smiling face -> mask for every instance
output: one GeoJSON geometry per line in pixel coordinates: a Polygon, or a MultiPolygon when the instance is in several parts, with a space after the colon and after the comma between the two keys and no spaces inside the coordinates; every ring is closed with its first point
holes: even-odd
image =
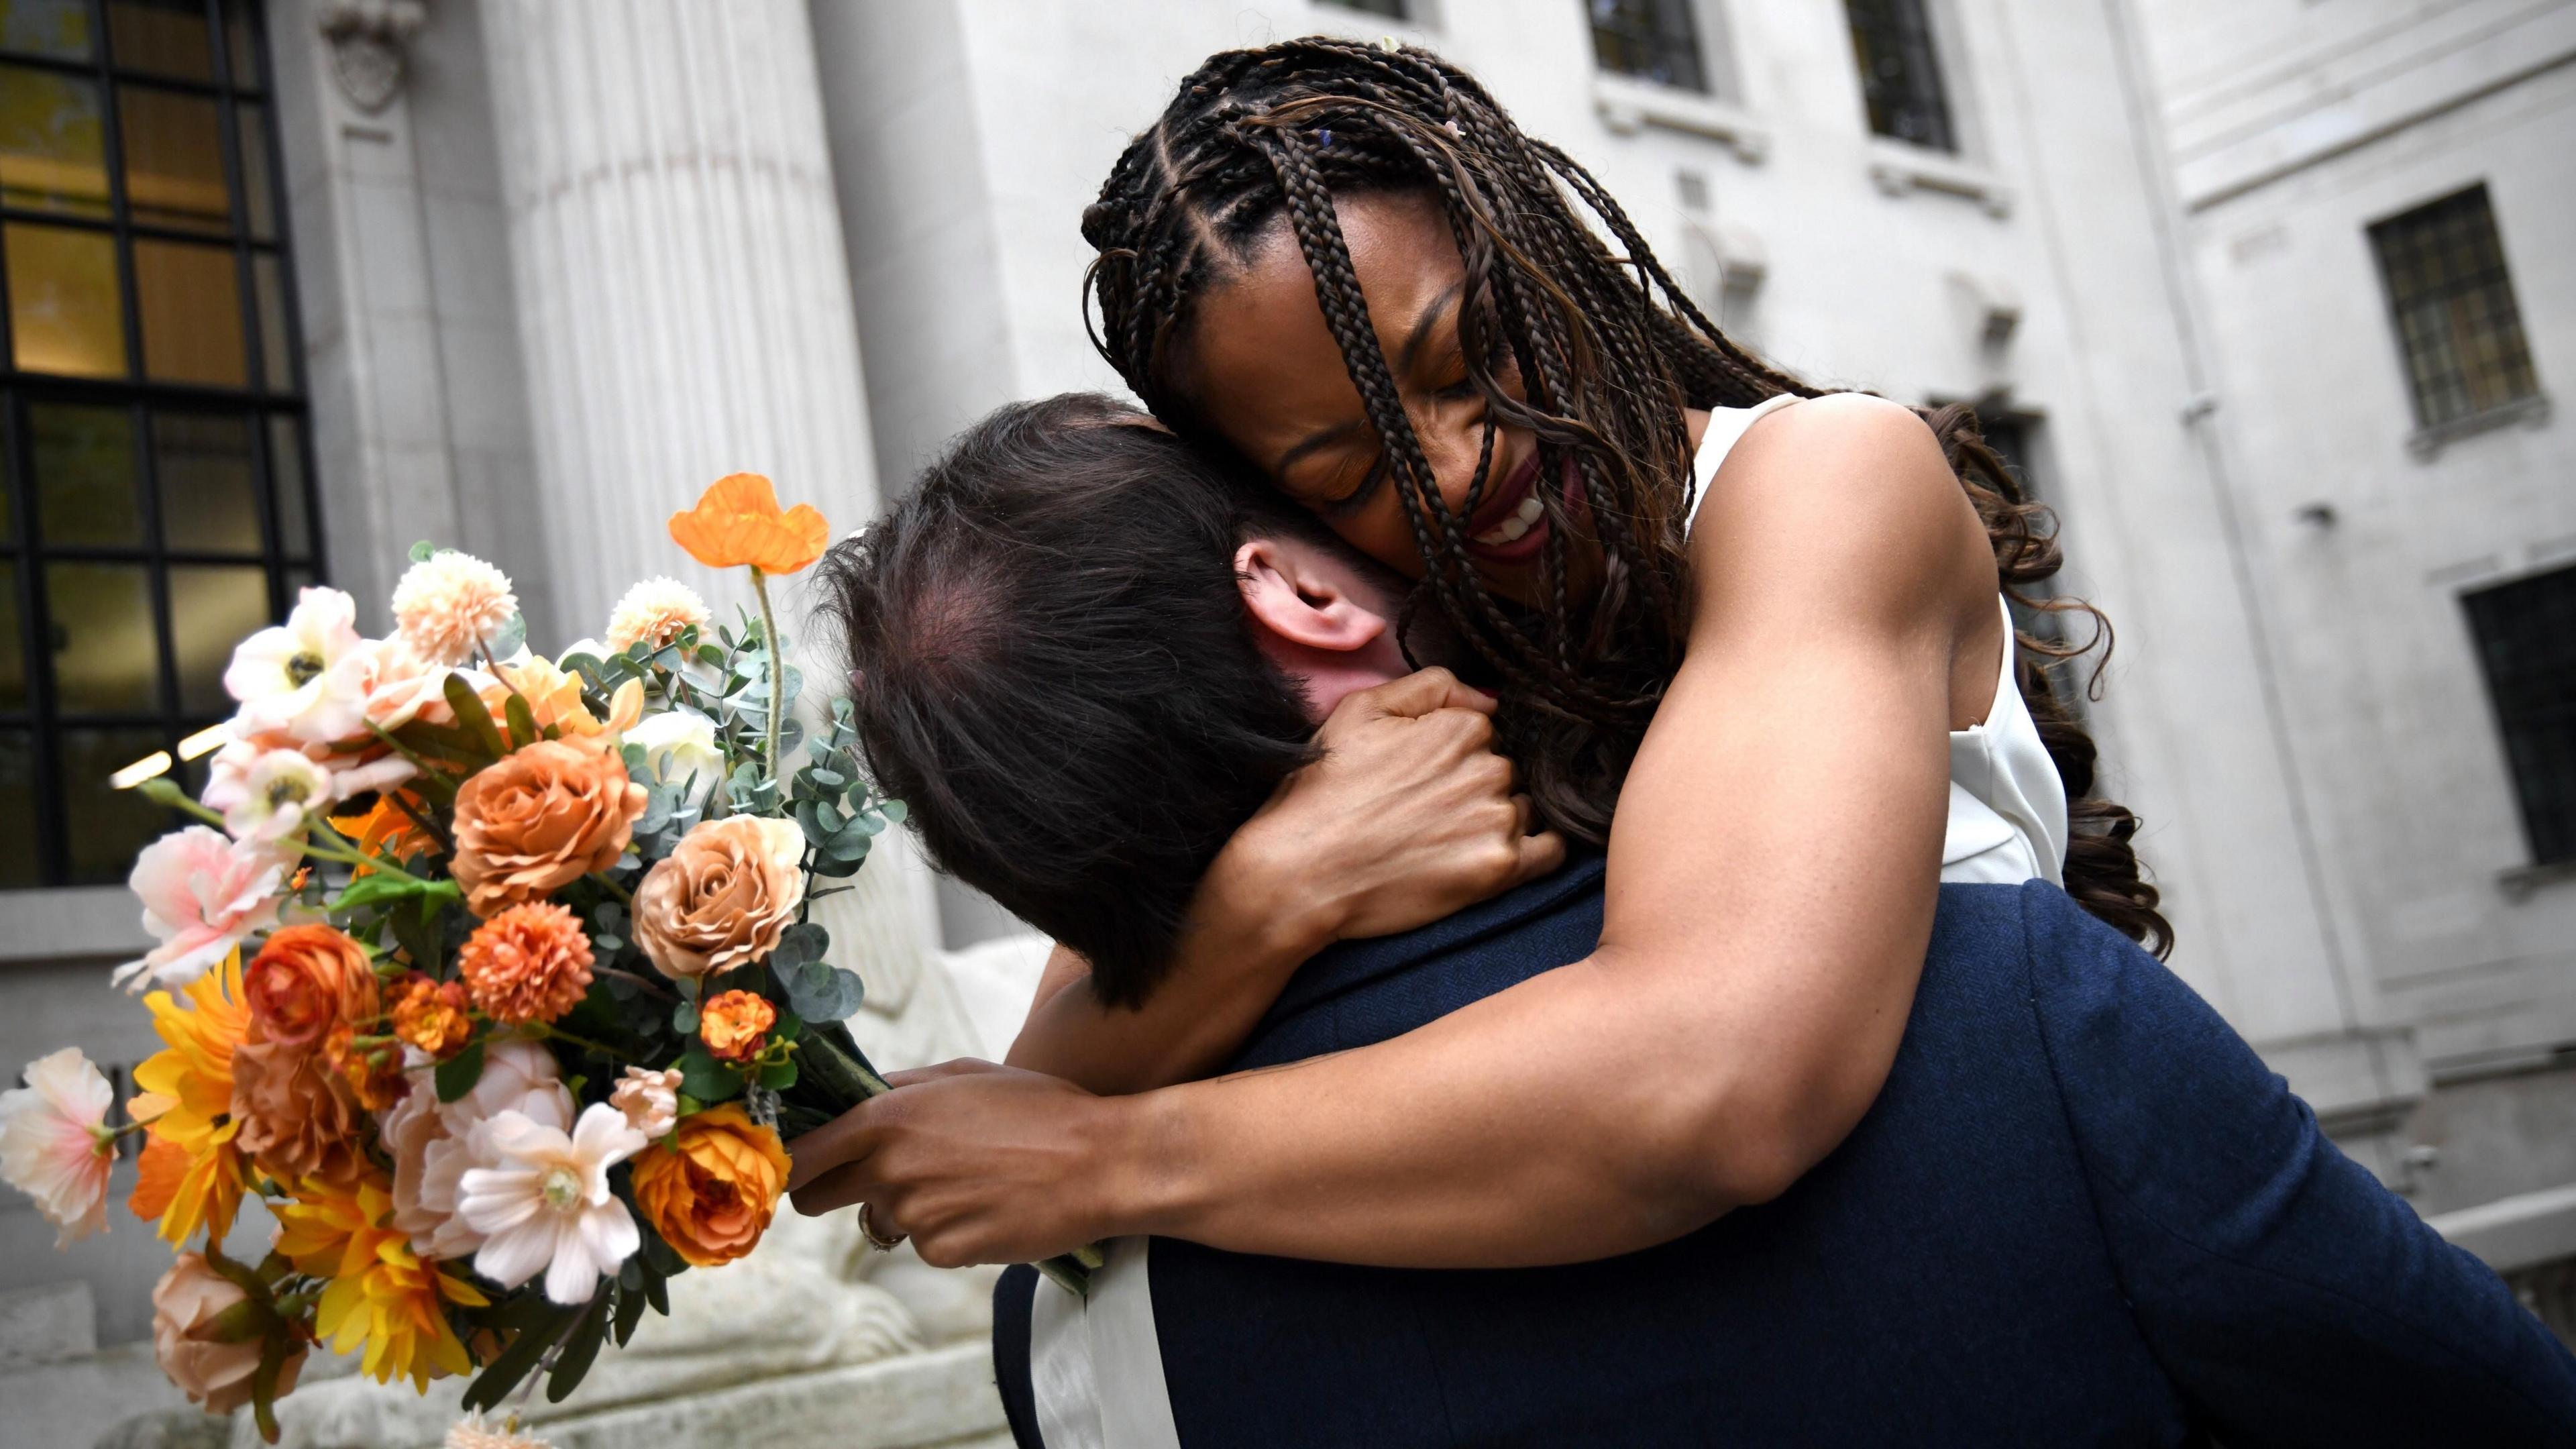
{"type": "MultiPolygon", "coordinates": [[[[1411,578],[1426,571],[1384,443],[1373,426],[1317,300],[1314,281],[1284,218],[1257,235],[1242,259],[1200,296],[1189,340],[1179,354],[1182,384],[1205,420],[1277,487],[1312,510],[1355,547],[1411,578]]],[[[1471,376],[1458,322],[1467,269],[1438,209],[1419,193],[1366,193],[1340,199],[1336,208],[1373,327],[1414,433],[1449,510],[1464,515],[1469,556],[1498,592],[1528,600],[1536,595],[1540,555],[1553,525],[1538,495],[1540,455],[1534,434],[1511,424],[1495,428],[1487,480],[1471,512],[1467,507],[1485,437],[1490,405],[1471,376]]],[[[1509,397],[1523,396],[1508,353],[1495,366],[1496,385],[1509,397]]]]}

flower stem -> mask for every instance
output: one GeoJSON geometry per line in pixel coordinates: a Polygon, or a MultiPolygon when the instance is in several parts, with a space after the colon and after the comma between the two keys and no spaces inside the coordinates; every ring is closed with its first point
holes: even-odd
{"type": "Polygon", "coordinates": [[[550,1025],[542,1025],[540,1030],[544,1039],[563,1041],[598,1056],[614,1061],[621,1059],[621,1053],[610,1047],[587,1038],[563,1031],[550,1025]]]}
{"type": "Polygon", "coordinates": [[[633,894],[628,889],[603,872],[590,872],[589,878],[612,894],[620,903],[631,910],[634,904],[633,894]]]}
{"type": "Polygon", "coordinates": [[[766,757],[773,783],[783,780],[781,762],[778,757],[784,698],[784,665],[773,608],[764,572],[755,564],[750,569],[754,590],[760,606],[769,677],[769,703],[766,724],[766,757]]]}

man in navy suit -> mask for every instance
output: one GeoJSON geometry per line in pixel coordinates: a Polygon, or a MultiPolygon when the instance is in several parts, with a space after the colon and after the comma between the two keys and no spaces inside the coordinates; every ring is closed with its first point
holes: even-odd
{"type": "MultiPolygon", "coordinates": [[[[2476,1259],[2448,1245],[2322,1136],[2306,1106],[2175,976],[2051,886],[1946,886],[1907,1033],[1880,1100],[1843,1145],[1784,1195],[1657,1248],[1606,1261],[1539,1270],[1406,1272],[1248,1256],[1153,1239],[1143,1324],[1109,1388],[1128,1395],[1158,1376],[1169,1396],[1167,1444],[1784,1444],[2576,1444],[2576,1362],[2476,1259]]],[[[946,865],[1090,956],[1110,999],[1151,990],[1153,904],[1185,903],[1206,857],[1296,762],[1306,720],[1243,637],[1232,559],[1244,538],[1313,525],[1210,502],[1224,494],[1170,438],[1117,425],[1101,402],[1010,408],[974,431],[870,537],[865,558],[835,557],[851,620],[894,636],[852,646],[873,676],[858,727],[946,865]],[[1176,661],[1238,680],[1245,703],[1229,715],[1222,687],[1136,686],[1111,666],[1176,661]],[[937,687],[903,697],[901,650],[929,660],[937,687]],[[1011,848],[993,820],[1063,841],[1062,849],[1011,848]],[[1117,828],[1118,810],[1151,810],[1155,827],[1117,828]],[[942,747],[982,768],[933,769],[942,747]]],[[[1592,857],[1415,933],[1336,947],[1304,965],[1230,1066],[1250,1069],[1378,1042],[1592,952],[1602,925],[1602,862],[1592,857]]],[[[1047,1442],[1029,1362],[1033,1320],[1066,1312],[1064,1292],[1017,1269],[996,1292],[997,1375],[1020,1443],[1047,1442]]]]}

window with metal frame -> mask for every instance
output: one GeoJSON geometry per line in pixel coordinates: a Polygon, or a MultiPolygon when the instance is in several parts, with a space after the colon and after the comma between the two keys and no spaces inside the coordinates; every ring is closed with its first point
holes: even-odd
{"type": "Polygon", "coordinates": [[[1705,93],[1711,90],[1693,0],[1586,0],[1598,65],[1601,69],[1683,89],[1705,93]]]}
{"type": "Polygon", "coordinates": [[[2576,862],[2576,565],[2469,593],[2462,598],[2510,768],[2534,864],[2576,862]]]}
{"type": "Polygon", "coordinates": [[[1410,18],[1407,0],[1317,0],[1318,4],[1328,7],[1375,15],[1401,21],[1410,18]]]}
{"type": "Polygon", "coordinates": [[[2538,384],[2487,189],[2483,183],[2370,226],[2369,232],[2408,377],[2418,423],[2425,428],[2442,427],[2537,396],[2538,384]]]}
{"type": "Polygon", "coordinates": [[[174,751],[232,712],[222,679],[234,643],[275,618],[322,571],[273,107],[256,0],[0,0],[0,405],[0,889],[121,881],[137,848],[173,822],[143,797],[109,788],[113,772],[156,751],[174,751]]]}
{"type": "Polygon", "coordinates": [[[1926,0],[1845,0],[1870,128],[1875,134],[1940,151],[1955,152],[1958,146],[1926,0]]]}

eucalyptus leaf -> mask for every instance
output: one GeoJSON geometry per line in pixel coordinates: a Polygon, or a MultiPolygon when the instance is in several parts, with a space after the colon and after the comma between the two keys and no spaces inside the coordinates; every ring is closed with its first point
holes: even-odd
{"type": "Polygon", "coordinates": [[[408,558],[411,563],[423,563],[435,556],[437,550],[435,545],[426,539],[414,543],[408,551],[408,558]]]}
{"type": "Polygon", "coordinates": [[[830,943],[829,933],[822,925],[808,921],[787,926],[783,931],[771,959],[773,970],[780,970],[820,959],[828,952],[830,943]]]}
{"type": "Polygon", "coordinates": [[[864,995],[863,984],[854,973],[822,961],[808,961],[778,974],[794,1013],[810,1022],[842,1021],[859,1011],[864,995]]]}
{"type": "Polygon", "coordinates": [[[876,813],[890,823],[902,824],[908,818],[908,806],[901,799],[888,799],[879,806],[876,813]]]}
{"type": "Polygon", "coordinates": [[[507,660],[526,647],[527,624],[523,613],[514,613],[486,639],[485,646],[494,660],[507,660]]]}
{"type": "Polygon", "coordinates": [[[699,1026],[700,1010],[697,1002],[684,1000],[673,1009],[671,1023],[674,1033],[684,1036],[695,1036],[699,1026]]]}

